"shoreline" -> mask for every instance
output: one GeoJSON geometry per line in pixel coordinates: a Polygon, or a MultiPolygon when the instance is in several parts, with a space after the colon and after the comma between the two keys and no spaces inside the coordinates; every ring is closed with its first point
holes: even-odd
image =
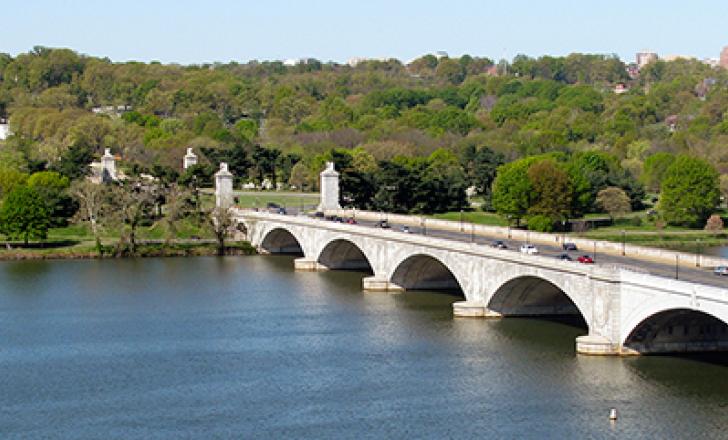
{"type": "MultiPolygon", "coordinates": [[[[105,246],[108,251],[101,254],[96,250],[63,250],[53,251],[48,248],[26,248],[20,247],[0,250],[0,261],[50,260],[82,260],[105,259],[144,258],[217,256],[217,245],[207,242],[196,244],[188,243],[183,245],[177,244],[166,245],[162,244],[138,244],[136,254],[120,253],[114,252],[113,248],[105,246]]],[[[256,250],[246,241],[241,242],[232,242],[225,245],[225,256],[245,256],[258,254],[256,250]]]]}

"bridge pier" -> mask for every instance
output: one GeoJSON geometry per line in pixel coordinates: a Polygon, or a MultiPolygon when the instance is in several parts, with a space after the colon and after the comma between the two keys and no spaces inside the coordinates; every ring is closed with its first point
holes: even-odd
{"type": "Polygon", "coordinates": [[[294,260],[294,270],[298,271],[317,272],[321,272],[329,270],[327,267],[319,263],[316,260],[304,258],[298,258],[294,260]]]}
{"type": "Polygon", "coordinates": [[[576,338],[576,352],[583,355],[602,356],[613,356],[623,354],[631,354],[629,353],[622,353],[619,348],[619,344],[614,343],[604,336],[596,335],[584,335],[576,338]]]}
{"type": "Polygon", "coordinates": [[[402,292],[406,289],[394,283],[393,283],[386,278],[384,278],[373,276],[362,278],[362,288],[364,292],[402,292]]]}
{"type": "Polygon", "coordinates": [[[453,316],[458,317],[479,317],[489,319],[498,319],[503,317],[502,314],[487,308],[485,304],[477,302],[465,301],[461,301],[453,303],[453,316]]]}

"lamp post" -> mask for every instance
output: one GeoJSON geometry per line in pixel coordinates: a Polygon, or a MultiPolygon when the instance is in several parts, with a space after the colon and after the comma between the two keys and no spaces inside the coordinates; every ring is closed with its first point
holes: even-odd
{"type": "Polygon", "coordinates": [[[593,243],[593,259],[594,263],[596,263],[597,257],[597,243],[595,240],[593,243]]]}
{"type": "Polygon", "coordinates": [[[471,222],[471,226],[470,241],[472,243],[474,243],[475,239],[474,228],[474,223],[471,222]]]}
{"type": "Polygon", "coordinates": [[[625,249],[626,243],[625,245],[626,238],[625,236],[626,232],[624,229],[621,231],[622,241],[622,256],[625,256],[625,249]]]}
{"type": "Polygon", "coordinates": [[[679,278],[679,255],[676,255],[675,264],[675,279],[678,280],[679,278]]]}
{"type": "Polygon", "coordinates": [[[460,231],[463,232],[464,232],[464,212],[462,208],[460,211],[460,231]]]}
{"type": "Polygon", "coordinates": [[[422,220],[422,225],[423,235],[427,235],[426,222],[426,218],[423,217],[422,220]]]}
{"type": "Polygon", "coordinates": [[[701,243],[700,239],[696,239],[696,246],[697,250],[696,255],[696,267],[700,267],[701,251],[701,243]]]}

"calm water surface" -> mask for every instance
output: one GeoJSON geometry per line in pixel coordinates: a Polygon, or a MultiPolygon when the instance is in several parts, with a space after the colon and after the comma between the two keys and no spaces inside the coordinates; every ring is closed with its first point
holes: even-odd
{"type": "Polygon", "coordinates": [[[436,293],[361,294],[359,273],[295,273],[288,257],[233,257],[223,258],[29,262],[0,262],[0,438],[439,438],[728,438],[728,368],[725,363],[667,357],[617,359],[575,356],[573,339],[584,331],[562,323],[520,319],[495,321],[452,319],[450,305],[456,298],[436,293]],[[607,419],[610,406],[619,408],[621,418],[613,425],[607,419]]]}

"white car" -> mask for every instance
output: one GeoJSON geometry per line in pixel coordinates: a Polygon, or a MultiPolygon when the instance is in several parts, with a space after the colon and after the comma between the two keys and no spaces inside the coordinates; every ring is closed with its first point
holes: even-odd
{"type": "Polygon", "coordinates": [[[538,250],[535,245],[529,244],[525,244],[520,247],[520,252],[524,254],[530,254],[528,255],[538,254],[538,250]]]}

